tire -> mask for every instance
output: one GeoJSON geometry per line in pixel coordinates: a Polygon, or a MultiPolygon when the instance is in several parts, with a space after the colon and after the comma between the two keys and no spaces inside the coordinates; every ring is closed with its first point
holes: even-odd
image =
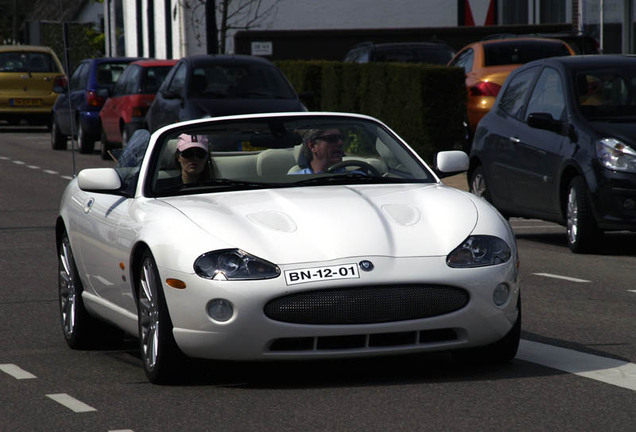
{"type": "Polygon", "coordinates": [[[591,209],[584,180],[580,177],[576,177],[571,180],[568,190],[566,210],[567,243],[570,250],[575,253],[586,253],[593,252],[598,249],[601,241],[602,233],[598,228],[591,209]]]}
{"type": "Polygon", "coordinates": [[[56,123],[54,116],[51,122],[51,145],[53,150],[67,150],[67,136],[62,134],[59,130],[59,128],[56,123]]]}
{"type": "Polygon", "coordinates": [[[63,235],[58,248],[58,291],[60,318],[64,337],[69,347],[73,349],[88,349],[120,343],[123,336],[123,331],[114,328],[90,316],[85,307],[82,298],[83,286],[78,273],[70,243],[67,234],[63,235]]]}
{"type": "Polygon", "coordinates": [[[111,155],[110,157],[109,150],[111,149],[111,145],[108,141],[105,133],[102,128],[100,142],[101,140],[101,158],[104,160],[111,160],[111,155]]]}
{"type": "Polygon", "coordinates": [[[518,316],[516,322],[508,333],[500,340],[487,346],[460,350],[453,353],[456,359],[463,363],[472,364],[485,364],[496,365],[508,363],[514,359],[518,350],[521,334],[521,324],[522,320],[521,303],[520,296],[517,301],[518,316]]]}
{"type": "Polygon", "coordinates": [[[484,173],[483,167],[480,165],[471,171],[469,178],[469,191],[475,195],[483,198],[490,202],[491,202],[490,194],[487,185],[484,173]]]}
{"type": "Polygon", "coordinates": [[[77,137],[79,152],[84,154],[93,153],[94,149],[95,140],[88,134],[86,132],[80,122],[78,120],[78,128],[77,137]]]}
{"type": "Polygon", "coordinates": [[[150,252],[146,251],[142,258],[141,265],[137,272],[136,280],[138,295],[138,320],[140,351],[145,374],[150,382],[154,384],[165,384],[172,383],[177,377],[177,371],[183,359],[183,355],[177,345],[172,334],[173,329],[162,288],[161,281],[155,261],[150,252]]]}

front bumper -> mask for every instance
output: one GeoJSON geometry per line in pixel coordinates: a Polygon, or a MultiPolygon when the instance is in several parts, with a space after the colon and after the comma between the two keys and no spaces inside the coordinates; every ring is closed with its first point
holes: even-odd
{"type": "Polygon", "coordinates": [[[604,230],[623,230],[636,231],[636,174],[632,173],[623,173],[606,170],[599,167],[596,176],[599,180],[592,194],[592,204],[598,226],[604,230]]]}
{"type": "Polygon", "coordinates": [[[360,274],[360,279],[316,282],[287,286],[283,277],[258,281],[213,281],[160,268],[161,279],[176,278],[186,281],[187,289],[177,290],[163,285],[174,329],[174,336],[178,345],[185,354],[191,357],[224,360],[252,360],[355,357],[373,355],[446,350],[488,345],[500,339],[507,334],[517,320],[519,289],[515,264],[511,262],[496,266],[473,269],[452,269],[445,265],[445,257],[395,259],[383,257],[373,257],[374,271],[360,274]],[[462,308],[452,312],[426,318],[364,324],[301,324],[278,321],[268,318],[264,312],[265,305],[274,298],[295,293],[342,287],[371,286],[390,286],[394,284],[419,284],[451,286],[465,290],[468,295],[468,303],[462,308]],[[207,313],[206,306],[212,299],[226,299],[234,306],[234,316],[223,324],[212,320],[207,313]],[[500,306],[493,304],[493,291],[499,283],[505,283],[510,289],[508,300],[500,306]]]}

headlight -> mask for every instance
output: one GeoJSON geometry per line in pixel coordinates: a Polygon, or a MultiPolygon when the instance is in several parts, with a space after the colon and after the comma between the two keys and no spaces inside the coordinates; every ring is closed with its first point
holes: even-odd
{"type": "Polygon", "coordinates": [[[596,148],[597,156],[599,160],[604,167],[612,170],[632,172],[636,172],[636,152],[630,147],[620,141],[613,138],[605,138],[597,141],[596,148]]]}
{"type": "Polygon", "coordinates": [[[459,246],[452,251],[447,257],[447,265],[454,268],[464,268],[490,266],[507,262],[511,256],[511,249],[505,241],[497,237],[482,235],[469,236],[460,246],[459,246]]]}
{"type": "Polygon", "coordinates": [[[209,279],[220,278],[230,280],[249,280],[275,278],[280,275],[280,269],[275,265],[269,262],[249,254],[239,249],[225,249],[206,253],[197,258],[194,264],[194,271],[201,277],[209,279]]]}

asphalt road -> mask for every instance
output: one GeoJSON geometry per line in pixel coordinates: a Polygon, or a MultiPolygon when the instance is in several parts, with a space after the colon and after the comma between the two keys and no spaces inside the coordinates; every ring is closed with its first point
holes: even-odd
{"type": "MultiPolygon", "coordinates": [[[[51,151],[47,130],[0,127],[0,378],[0,432],[27,431],[340,431],[634,431],[636,415],[636,275],[636,235],[622,233],[607,235],[604,251],[597,255],[572,255],[565,245],[564,228],[540,221],[511,219],[520,249],[524,322],[520,355],[509,365],[498,367],[460,365],[446,354],[339,361],[280,363],[226,363],[204,362],[192,365],[186,380],[178,386],[153,386],[146,381],[133,340],[99,351],[71,351],[64,342],[58,319],[54,223],[62,191],[76,168],[111,165],[97,155],[74,155],[69,151],[51,151]]],[[[446,182],[462,189],[461,176],[446,182]]]]}

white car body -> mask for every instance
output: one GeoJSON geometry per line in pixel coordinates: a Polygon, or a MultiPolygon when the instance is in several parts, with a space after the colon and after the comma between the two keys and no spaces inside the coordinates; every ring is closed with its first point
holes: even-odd
{"type": "MultiPolygon", "coordinates": [[[[82,300],[88,313],[135,335],[139,334],[136,282],[140,246],[151,252],[157,267],[177,347],[187,357],[211,359],[246,360],[328,358],[462,349],[488,346],[502,340],[520,320],[517,248],[512,230],[500,214],[483,199],[446,186],[430,171],[431,182],[325,184],[316,186],[235,189],[171,196],[152,196],[147,187],[152,180],[152,153],[166,134],[178,128],[199,127],[225,121],[245,121],[276,116],[283,119],[299,116],[368,122],[392,132],[378,121],[364,116],[327,113],[288,113],[243,116],[187,122],[161,129],[153,134],[140,170],[136,189],[128,197],[107,191],[119,185],[114,169],[87,170],[71,181],[63,197],[58,224],[58,241],[66,231],[83,287],[82,300]],[[280,270],[279,276],[255,280],[227,280],[223,277],[203,278],[193,269],[196,259],[209,252],[236,248],[273,264],[280,270]],[[470,236],[493,236],[507,243],[511,257],[504,263],[468,268],[451,268],[447,263],[448,255],[470,236]],[[428,317],[395,319],[401,309],[409,309],[411,288],[424,286],[434,294],[439,287],[450,287],[466,297],[466,304],[456,310],[428,317]],[[294,295],[316,294],[322,312],[336,310],[334,321],[298,323],[270,318],[264,311],[271,300],[294,295]],[[207,307],[216,298],[231,304],[231,317],[223,321],[214,320],[207,307]],[[364,323],[366,314],[380,313],[385,304],[393,319],[364,323]],[[363,299],[380,290],[383,294],[367,303],[359,297],[347,298],[348,289],[363,290],[363,299]],[[502,283],[508,290],[504,301],[493,302],[493,293],[502,283]],[[167,280],[181,281],[186,288],[169,286],[167,280]],[[392,305],[391,289],[403,294],[396,294],[398,305],[392,305]],[[359,320],[351,311],[361,311],[359,320]]],[[[449,151],[438,156],[438,171],[465,169],[465,153],[449,151]]],[[[428,170],[416,154],[408,148],[409,156],[428,170]]]]}

